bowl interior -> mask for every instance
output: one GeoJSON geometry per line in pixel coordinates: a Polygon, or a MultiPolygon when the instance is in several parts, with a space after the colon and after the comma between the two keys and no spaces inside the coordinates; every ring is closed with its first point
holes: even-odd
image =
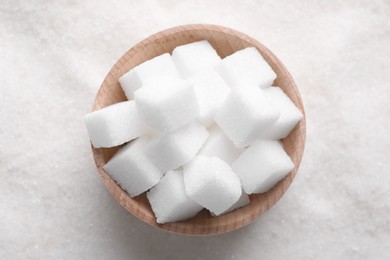
{"type": "MultiPolygon", "coordinates": [[[[289,73],[276,56],[260,43],[246,35],[228,28],[214,25],[187,25],[169,29],[153,35],[139,43],[122,56],[109,72],[104,80],[95,100],[93,107],[94,111],[117,102],[127,100],[118,81],[119,77],[140,63],[167,52],[171,53],[175,47],[181,45],[204,39],[208,40],[222,58],[246,47],[253,46],[257,48],[276,73],[277,77],[273,85],[281,87],[304,115],[303,105],[297,88],[289,73]]],[[[92,148],[98,171],[106,187],[121,205],[138,218],[149,224],[170,232],[191,235],[210,235],[223,233],[237,229],[249,223],[276,203],[288,188],[297,172],[303,153],[305,138],[305,116],[287,138],[282,140],[285,148],[295,165],[294,170],[267,193],[250,195],[250,204],[227,214],[212,218],[207,211],[203,210],[194,218],[180,222],[161,224],[156,223],[155,218],[145,194],[132,198],[118,185],[110,177],[102,168],[119,148],[92,148]]]]}

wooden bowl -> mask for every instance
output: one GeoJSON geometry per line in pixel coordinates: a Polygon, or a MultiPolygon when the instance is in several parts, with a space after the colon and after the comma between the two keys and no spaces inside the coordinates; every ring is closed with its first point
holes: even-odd
{"type": "MultiPolygon", "coordinates": [[[[152,35],[139,43],[122,56],[109,72],[103,82],[94,102],[93,111],[97,110],[117,102],[127,100],[118,82],[118,78],[140,63],[167,52],[171,53],[173,49],[177,46],[201,40],[207,39],[222,58],[248,46],[253,46],[257,48],[271,66],[278,76],[273,85],[280,86],[301,111],[305,115],[301,98],[297,88],[290,74],[281,62],[270,50],[254,39],[240,32],[222,26],[198,24],[200,25],[186,25],[173,28],[152,35]]],[[[203,210],[193,218],[180,222],[161,224],[157,223],[145,193],[132,199],[102,168],[120,147],[106,149],[102,148],[97,149],[92,147],[93,154],[98,171],[106,187],[124,208],[143,221],[151,225],[173,233],[189,235],[213,235],[228,232],[244,226],[251,222],[275,204],[287,190],[296,175],[303,154],[305,139],[305,116],[288,137],[282,140],[285,148],[295,165],[294,170],[267,193],[250,195],[250,204],[227,214],[216,217],[211,217],[207,210],[203,210]]]]}

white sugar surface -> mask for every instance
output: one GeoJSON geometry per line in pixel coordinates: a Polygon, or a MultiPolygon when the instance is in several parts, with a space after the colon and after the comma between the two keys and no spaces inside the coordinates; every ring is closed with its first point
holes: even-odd
{"type": "Polygon", "coordinates": [[[328,1],[255,1],[251,0],[181,1],[176,0],[146,1],[51,1],[35,0],[31,1],[2,1],[0,5],[0,105],[0,193],[0,259],[187,259],[371,259],[390,259],[389,201],[390,107],[390,72],[390,36],[388,32],[390,8],[387,0],[369,1],[360,0],[328,1]],[[118,58],[140,40],[162,29],[187,23],[214,23],[234,28],[256,38],[278,56],[291,73],[298,86],[305,105],[307,120],[307,135],[304,159],[294,182],[282,199],[268,212],[245,228],[222,236],[206,237],[187,237],[171,235],[143,223],[120,206],[102,184],[95,167],[83,118],[91,109],[93,100],[103,79],[118,58]]]}

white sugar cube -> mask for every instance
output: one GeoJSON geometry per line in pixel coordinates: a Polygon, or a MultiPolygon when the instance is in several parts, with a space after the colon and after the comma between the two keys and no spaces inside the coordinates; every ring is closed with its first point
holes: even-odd
{"type": "Polygon", "coordinates": [[[217,125],[215,125],[209,129],[210,136],[202,147],[198,154],[210,157],[214,156],[218,157],[223,160],[230,165],[245,149],[240,149],[235,147],[231,140],[227,137],[217,125]]]}
{"type": "Polygon", "coordinates": [[[194,121],[172,132],[166,133],[162,133],[153,139],[148,146],[146,152],[149,157],[160,169],[161,171],[166,172],[170,170],[175,169],[188,162],[193,158],[205,142],[209,135],[208,131],[201,125],[195,121],[194,121]]]}
{"type": "Polygon", "coordinates": [[[145,154],[145,146],[150,142],[150,137],[144,136],[133,141],[125,146],[118,152],[111,159],[103,168],[115,181],[119,183],[122,188],[127,191],[130,196],[132,197],[136,196],[149,189],[158,183],[163,174],[157,167],[145,154]]]}
{"type": "MultiPolygon", "coordinates": [[[[234,210],[245,206],[249,204],[250,202],[249,196],[243,191],[238,201],[234,204],[227,210],[221,213],[220,215],[228,213],[234,210]]],[[[210,212],[212,216],[218,216],[215,213],[211,212],[210,212]]]]}
{"type": "Polygon", "coordinates": [[[279,139],[287,137],[288,135],[302,118],[303,117],[301,112],[283,91],[278,87],[272,87],[264,90],[265,93],[276,108],[277,107],[280,111],[280,115],[278,119],[262,136],[263,138],[272,139],[279,139]]]}
{"type": "Polygon", "coordinates": [[[206,127],[210,126],[213,122],[213,117],[216,107],[217,109],[227,96],[230,91],[230,88],[214,69],[210,69],[201,72],[194,76],[188,79],[193,86],[198,99],[200,114],[198,120],[206,127]]]}
{"type": "Polygon", "coordinates": [[[181,170],[177,170],[175,171],[171,171],[165,174],[161,181],[147,193],[147,197],[155,214],[158,223],[162,224],[167,222],[171,222],[183,220],[190,218],[196,215],[202,208],[201,206],[188,197],[185,191],[183,178],[183,174],[181,170]]]}
{"type": "Polygon", "coordinates": [[[252,86],[241,86],[233,89],[225,100],[216,112],[214,119],[224,132],[233,142],[238,147],[243,147],[248,145],[256,139],[261,133],[266,131],[278,118],[280,113],[267,98],[264,93],[263,90],[255,86],[251,85],[252,86]]]}
{"type": "Polygon", "coordinates": [[[241,187],[240,180],[227,163],[217,157],[196,156],[191,162],[183,166],[185,188],[188,195],[191,198],[197,203],[218,215],[227,210],[235,203],[237,202],[240,197],[242,192],[241,187]]]}
{"type": "Polygon", "coordinates": [[[221,60],[221,59],[213,47],[205,40],[196,42],[176,47],[172,53],[172,57],[173,61],[182,77],[185,78],[195,75],[201,71],[207,69],[212,68],[218,64],[221,60]]]}
{"type": "Polygon", "coordinates": [[[118,79],[126,95],[129,100],[133,99],[134,92],[138,89],[147,81],[153,79],[157,79],[163,77],[167,77],[180,78],[179,74],[171,58],[170,54],[166,53],[151,59],[135,67],[118,79]]]}
{"type": "Polygon", "coordinates": [[[221,62],[216,69],[221,75],[228,84],[233,87],[244,84],[250,84],[258,86],[261,88],[266,88],[271,86],[276,77],[275,73],[270,66],[264,59],[255,47],[250,47],[236,52],[231,55],[224,58],[221,62]]]}
{"type": "Polygon", "coordinates": [[[238,159],[233,163],[232,167],[234,171],[239,177],[244,191],[248,194],[265,192],[272,188],[274,185],[286,176],[293,170],[294,164],[284,150],[282,146],[278,141],[268,140],[258,140],[242,153],[238,159]]]}
{"type": "Polygon", "coordinates": [[[135,101],[137,109],[146,122],[151,126],[163,132],[168,131],[172,131],[182,126],[196,118],[199,114],[199,108],[197,98],[193,86],[184,80],[171,78],[165,78],[158,81],[159,87],[155,87],[156,81],[148,82],[141,88],[135,92],[135,101]]]}
{"type": "Polygon", "coordinates": [[[86,115],[84,119],[90,139],[94,147],[98,148],[103,147],[112,147],[120,145],[150,132],[151,128],[141,119],[135,105],[134,101],[127,101],[114,104],[93,112],[86,115]]]}

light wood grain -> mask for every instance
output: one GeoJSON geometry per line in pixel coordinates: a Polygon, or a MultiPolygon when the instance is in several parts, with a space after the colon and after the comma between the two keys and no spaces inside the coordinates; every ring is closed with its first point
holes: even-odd
{"type": "MultiPolygon", "coordinates": [[[[298,90],[291,76],[285,67],[273,53],[256,40],[244,34],[225,27],[213,25],[188,25],[172,28],[153,35],[142,41],[128,51],[113,67],[105,78],[97,95],[93,107],[94,111],[117,102],[127,100],[118,82],[118,78],[135,66],[158,55],[172,51],[176,46],[206,39],[214,46],[220,56],[224,57],[248,46],[253,46],[257,48],[271,66],[278,76],[273,85],[280,86],[301,111],[305,115],[302,101],[298,90]]],[[[132,198],[115,183],[102,167],[113,155],[119,147],[106,149],[102,148],[98,149],[92,147],[94,157],[98,171],[105,185],[119,203],[130,212],[143,221],[151,225],[173,233],[189,235],[212,235],[225,233],[247,225],[274,205],[286,191],[294,179],[301,161],[304,149],[306,129],[305,131],[306,122],[304,117],[297,126],[283,142],[285,148],[295,165],[294,170],[267,193],[251,195],[249,205],[222,216],[213,217],[205,210],[201,211],[198,215],[191,219],[180,222],[161,224],[156,223],[155,218],[145,194],[132,198]]]]}

